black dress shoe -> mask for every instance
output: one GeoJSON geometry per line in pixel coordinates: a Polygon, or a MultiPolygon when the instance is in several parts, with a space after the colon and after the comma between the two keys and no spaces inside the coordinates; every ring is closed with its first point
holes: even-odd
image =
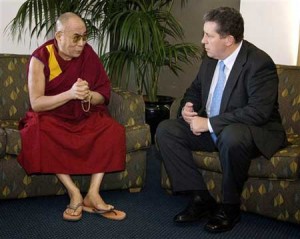
{"type": "Polygon", "coordinates": [[[192,222],[193,222],[197,221],[211,213],[212,211],[217,205],[215,201],[204,202],[201,198],[200,196],[195,196],[184,210],[176,215],[173,220],[177,223],[192,222]]]}
{"type": "Polygon", "coordinates": [[[232,229],[235,225],[237,223],[240,221],[240,214],[241,216],[239,205],[222,205],[219,210],[214,213],[208,222],[204,227],[207,231],[216,233],[228,231],[232,229]]]}

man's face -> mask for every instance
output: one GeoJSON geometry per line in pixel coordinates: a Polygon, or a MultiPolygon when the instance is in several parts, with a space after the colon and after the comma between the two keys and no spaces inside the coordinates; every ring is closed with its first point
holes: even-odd
{"type": "Polygon", "coordinates": [[[59,53],[65,60],[69,60],[73,58],[79,57],[83,50],[87,40],[87,35],[86,28],[83,22],[80,21],[76,19],[67,24],[62,31],[57,32],[57,36],[56,38],[58,43],[59,53]]]}
{"type": "Polygon", "coordinates": [[[201,42],[203,43],[208,56],[215,59],[221,60],[226,58],[226,37],[221,37],[216,31],[217,27],[218,27],[217,23],[213,22],[205,22],[204,25],[203,32],[203,37],[201,42]]]}

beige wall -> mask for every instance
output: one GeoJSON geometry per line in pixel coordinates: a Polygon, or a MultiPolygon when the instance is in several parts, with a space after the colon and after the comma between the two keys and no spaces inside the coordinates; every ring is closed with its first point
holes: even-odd
{"type": "MultiPolygon", "coordinates": [[[[179,20],[182,25],[185,32],[185,41],[195,43],[200,46],[201,43],[203,24],[202,18],[205,12],[213,8],[221,6],[226,6],[233,7],[239,10],[240,6],[240,0],[228,0],[224,1],[220,0],[188,0],[188,4],[183,8],[181,8],[180,1],[175,1],[174,13],[175,17],[179,20]]],[[[166,71],[161,74],[159,86],[159,94],[163,95],[167,95],[177,97],[183,94],[185,90],[191,83],[194,79],[197,73],[199,68],[200,62],[196,62],[192,65],[183,65],[184,72],[180,73],[178,77],[171,73],[166,71]]]]}
{"type": "Polygon", "coordinates": [[[244,37],[249,41],[270,55],[276,64],[291,65],[297,65],[297,59],[299,43],[299,36],[300,16],[299,12],[300,8],[300,1],[298,0],[241,0],[240,9],[245,21],[245,28],[244,37]]]}

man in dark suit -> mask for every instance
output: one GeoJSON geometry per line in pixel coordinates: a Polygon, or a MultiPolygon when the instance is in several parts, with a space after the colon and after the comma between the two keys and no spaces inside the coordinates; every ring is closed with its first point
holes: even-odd
{"type": "Polygon", "coordinates": [[[186,92],[181,103],[181,108],[177,119],[163,121],[158,127],[156,134],[157,144],[161,153],[165,167],[170,178],[174,192],[191,191],[192,199],[186,208],[174,217],[174,222],[185,222],[196,221],[207,215],[211,216],[204,228],[211,232],[221,232],[231,230],[240,219],[240,197],[245,180],[246,182],[251,159],[259,155],[269,158],[279,149],[286,145],[286,135],[281,123],[277,100],[278,88],[278,78],[275,65],[271,58],[264,52],[252,44],[243,39],[244,27],[243,19],[240,13],[234,9],[226,7],[210,10],[204,17],[204,33],[202,41],[207,54],[202,61],[198,75],[186,92]],[[213,151],[218,151],[223,173],[221,205],[217,205],[215,200],[208,191],[202,176],[198,170],[192,156],[192,150],[213,151]],[[219,86],[222,80],[224,85],[219,86]]]}

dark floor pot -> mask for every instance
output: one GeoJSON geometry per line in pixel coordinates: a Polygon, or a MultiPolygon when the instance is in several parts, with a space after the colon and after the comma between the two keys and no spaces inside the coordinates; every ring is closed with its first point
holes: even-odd
{"type": "Polygon", "coordinates": [[[170,116],[170,107],[172,103],[174,100],[174,98],[169,96],[158,96],[158,102],[149,102],[145,97],[144,99],[146,108],[145,113],[146,119],[146,123],[150,125],[151,137],[151,141],[153,145],[155,142],[155,135],[156,129],[159,123],[164,120],[169,118],[170,116]]]}

